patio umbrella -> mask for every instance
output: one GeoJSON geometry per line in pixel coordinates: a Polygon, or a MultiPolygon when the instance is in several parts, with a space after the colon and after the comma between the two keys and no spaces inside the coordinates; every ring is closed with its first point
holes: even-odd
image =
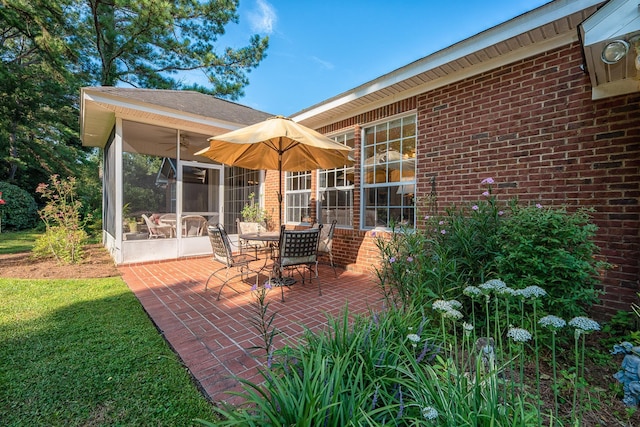
{"type": "Polygon", "coordinates": [[[275,116],[264,121],[230,132],[210,138],[210,147],[195,153],[224,164],[251,169],[279,170],[279,191],[278,195],[279,211],[279,224],[282,224],[282,171],[288,171],[293,172],[320,169],[327,169],[354,164],[349,157],[350,147],[340,144],[317,132],[282,116],[275,116]]]}

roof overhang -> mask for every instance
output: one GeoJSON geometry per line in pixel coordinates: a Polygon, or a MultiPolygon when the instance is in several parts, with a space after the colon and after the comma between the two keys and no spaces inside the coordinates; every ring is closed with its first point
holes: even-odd
{"type": "Polygon", "coordinates": [[[292,115],[292,119],[315,129],[387,104],[438,88],[523,59],[578,41],[578,26],[596,11],[602,0],[556,0],[506,22],[423,58],[369,82],[292,115]]]}
{"type": "Polygon", "coordinates": [[[580,31],[586,64],[592,84],[592,99],[598,99],[636,92],[640,92],[640,0],[610,0],[601,8],[580,25],[580,31]],[[614,40],[627,45],[628,51],[624,57],[614,64],[605,63],[602,57],[603,49],[614,40]]]}
{"type": "MultiPolygon", "coordinates": [[[[114,126],[117,118],[133,122],[157,126],[161,128],[173,129],[207,135],[215,135],[237,129],[245,124],[226,121],[169,108],[151,103],[141,101],[125,96],[120,96],[116,93],[107,93],[98,88],[89,88],[81,88],[80,133],[82,145],[103,148],[106,144],[114,126]]],[[[168,132],[167,137],[175,141],[175,135],[168,132]]]]}

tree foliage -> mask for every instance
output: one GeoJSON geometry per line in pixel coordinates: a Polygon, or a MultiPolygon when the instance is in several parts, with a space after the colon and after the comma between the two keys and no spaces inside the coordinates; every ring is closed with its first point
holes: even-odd
{"type": "Polygon", "coordinates": [[[215,47],[219,37],[224,34],[226,24],[238,22],[238,0],[186,0],[167,2],[151,0],[89,0],[78,6],[84,29],[94,38],[84,36],[81,40],[83,57],[90,59],[84,64],[97,83],[104,86],[114,86],[121,82],[137,87],[168,89],[192,89],[218,96],[235,99],[243,94],[242,90],[248,83],[246,72],[256,67],[265,55],[269,40],[255,35],[250,38],[248,46],[237,49],[226,48],[221,51],[215,47]],[[208,77],[211,87],[185,84],[179,79],[178,72],[201,70],[208,77]]]}
{"type": "Polygon", "coordinates": [[[247,73],[264,58],[269,39],[253,35],[245,47],[219,49],[216,44],[228,24],[238,22],[238,0],[181,0],[167,1],[145,0],[0,0],[0,179],[17,185],[33,194],[38,184],[47,180],[50,175],[75,176],[90,189],[96,188],[90,183],[98,177],[87,166],[96,166],[94,151],[81,146],[78,123],[80,87],[88,85],[111,86],[121,84],[144,88],[173,89],[190,89],[234,100],[243,95],[242,89],[248,84],[247,73]],[[208,77],[209,85],[189,84],[183,80],[184,72],[201,71],[208,77]]]}
{"type": "Polygon", "coordinates": [[[75,174],[84,156],[78,136],[77,91],[82,81],[81,74],[73,74],[70,67],[75,54],[63,43],[69,30],[60,4],[43,1],[13,2],[3,1],[3,6],[0,10],[0,21],[3,29],[0,36],[0,178],[17,185],[33,194],[37,184],[45,180],[53,171],[68,175],[75,174]]]}

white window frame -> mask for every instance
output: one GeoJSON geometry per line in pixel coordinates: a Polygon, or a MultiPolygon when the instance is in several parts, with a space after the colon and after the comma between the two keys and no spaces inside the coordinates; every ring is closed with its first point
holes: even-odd
{"type": "MultiPolygon", "coordinates": [[[[353,228],[354,202],[354,190],[353,177],[349,178],[349,174],[353,175],[354,171],[353,166],[344,166],[341,167],[323,170],[319,170],[317,176],[317,202],[316,211],[320,222],[330,224],[334,218],[338,221],[336,226],[343,228],[353,228]],[[343,196],[347,201],[344,207],[340,205],[329,206],[325,209],[325,200],[330,198],[336,200],[343,196]],[[330,187],[322,186],[331,180],[335,185],[330,187]],[[336,194],[333,196],[327,195],[331,192],[339,193],[344,192],[345,194],[336,194]]],[[[353,149],[355,145],[355,132],[351,130],[330,137],[340,143],[353,149]]]]}
{"type": "Polygon", "coordinates": [[[300,172],[285,172],[285,179],[284,202],[284,218],[283,220],[285,224],[299,225],[308,224],[314,220],[310,218],[311,210],[311,199],[312,193],[311,188],[311,183],[312,171],[302,171],[300,172]],[[291,199],[297,199],[294,201],[291,199]]]}
{"type": "Polygon", "coordinates": [[[363,230],[379,229],[390,230],[392,219],[396,221],[396,225],[404,225],[410,228],[416,228],[416,211],[415,196],[416,170],[417,130],[417,115],[413,113],[389,118],[363,127],[361,137],[361,174],[360,223],[363,230]],[[400,134],[390,136],[389,130],[399,121],[400,134]],[[405,127],[405,123],[408,126],[413,124],[413,128],[405,127]],[[367,140],[370,133],[372,138],[367,140]]]}

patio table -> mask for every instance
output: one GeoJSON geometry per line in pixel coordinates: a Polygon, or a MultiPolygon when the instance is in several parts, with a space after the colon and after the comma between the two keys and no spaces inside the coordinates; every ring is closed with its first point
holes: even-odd
{"type": "Polygon", "coordinates": [[[171,226],[171,230],[170,231],[171,236],[169,237],[176,237],[177,233],[177,228],[176,230],[177,224],[177,219],[173,218],[164,218],[160,220],[160,224],[171,226]]]}
{"type": "Polygon", "coordinates": [[[280,236],[279,232],[256,232],[252,233],[239,234],[239,238],[241,239],[255,241],[261,241],[267,243],[275,243],[279,242],[280,236]]]}
{"type": "MultiPolygon", "coordinates": [[[[269,244],[273,246],[273,247],[277,247],[280,240],[280,232],[262,232],[258,233],[257,232],[251,233],[240,234],[238,238],[251,241],[261,241],[269,244]]],[[[270,279],[270,284],[273,286],[289,286],[295,283],[297,281],[291,277],[282,277],[278,272],[277,276],[270,279]]],[[[265,258],[265,264],[262,269],[266,268],[266,263],[269,258],[265,258]]]]}

